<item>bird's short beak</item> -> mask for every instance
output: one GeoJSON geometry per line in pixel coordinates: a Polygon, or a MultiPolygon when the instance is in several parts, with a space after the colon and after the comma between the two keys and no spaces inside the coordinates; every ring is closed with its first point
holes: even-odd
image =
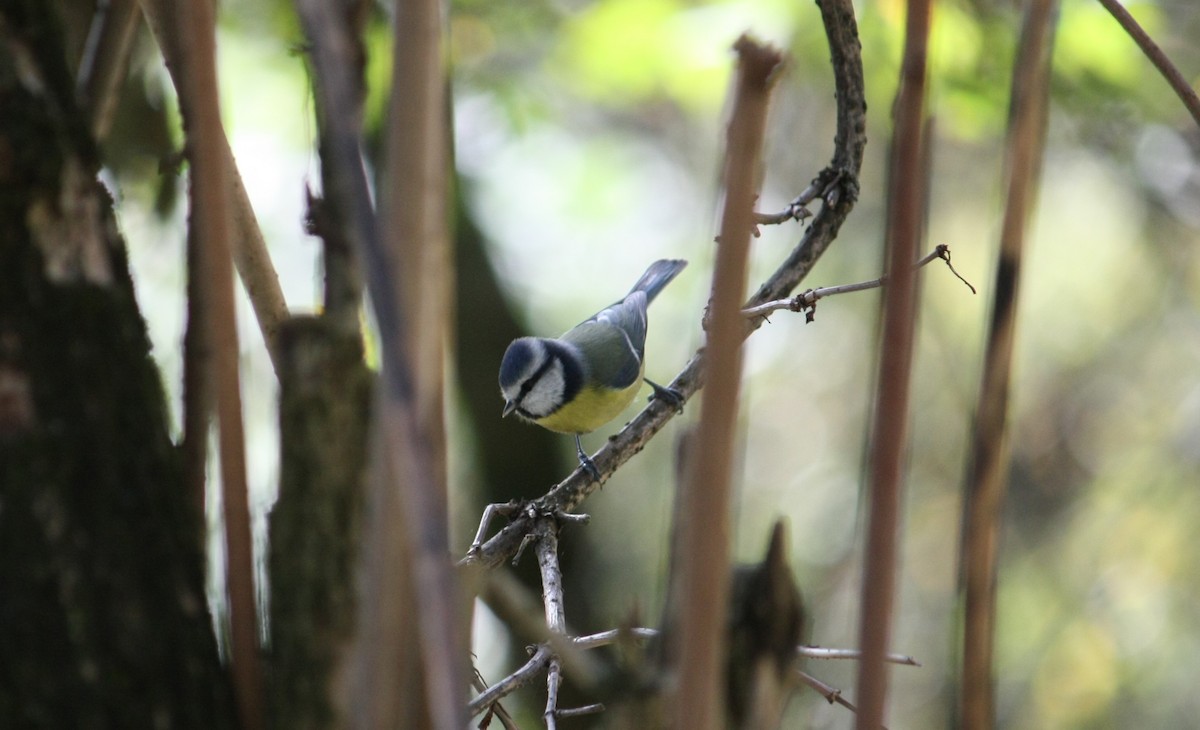
{"type": "Polygon", "coordinates": [[[515,411],[517,405],[515,401],[510,400],[506,400],[502,413],[502,417],[506,417],[515,411]]]}

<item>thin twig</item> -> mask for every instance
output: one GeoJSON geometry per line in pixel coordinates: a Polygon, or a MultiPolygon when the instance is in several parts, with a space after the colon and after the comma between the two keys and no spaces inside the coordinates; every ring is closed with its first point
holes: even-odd
{"type": "Polygon", "coordinates": [[[523,504],[517,501],[511,501],[507,503],[490,504],[485,507],[476,535],[469,551],[477,551],[482,544],[483,540],[492,521],[497,515],[511,517],[522,508],[523,504]]]}
{"type": "Polygon", "coordinates": [[[98,141],[105,139],[110,130],[121,87],[126,77],[133,40],[140,16],[136,0],[108,0],[96,3],[92,24],[85,42],[76,81],[76,92],[86,106],[92,135],[98,141]]]}
{"type": "MultiPolygon", "coordinates": [[[[838,704],[857,714],[859,709],[843,696],[841,690],[831,686],[800,670],[796,670],[797,679],[823,696],[829,704],[838,704]]],[[[879,730],[887,730],[886,726],[881,725],[879,730]]]]}
{"type": "MultiPolygon", "coordinates": [[[[797,653],[800,657],[820,659],[842,659],[857,660],[861,659],[862,651],[854,649],[839,649],[810,646],[798,646],[797,653]]],[[[886,653],[883,659],[890,663],[919,667],[923,666],[911,656],[892,653],[886,653]]]]}
{"type": "Polygon", "coordinates": [[[1165,54],[1125,8],[1116,0],[1099,0],[1133,39],[1164,77],[1188,110],[1197,124],[1200,125],[1200,98],[1185,77],[1172,63],[1165,54]]]}
{"type": "Polygon", "coordinates": [[[781,211],[772,214],[755,212],[756,225],[775,225],[794,220],[801,223],[814,215],[806,206],[817,199],[826,200],[829,195],[835,195],[833,187],[838,180],[824,180],[819,177],[811,182],[809,186],[803,191],[781,211]]]}
{"type": "Polygon", "coordinates": [[[797,677],[805,684],[819,693],[831,704],[839,704],[856,713],[857,709],[855,705],[843,697],[840,690],[831,686],[800,670],[796,670],[797,677]]]}
{"type": "Polygon", "coordinates": [[[532,657],[520,668],[511,674],[498,681],[469,702],[467,706],[467,711],[470,716],[475,716],[513,692],[531,682],[540,674],[542,670],[549,662],[553,654],[548,645],[541,645],[536,648],[532,657]]]}
{"type": "Polygon", "coordinates": [[[585,691],[595,691],[601,680],[602,675],[601,666],[570,638],[569,626],[561,633],[550,631],[539,607],[539,599],[508,570],[499,569],[488,572],[480,597],[492,612],[507,625],[517,639],[528,644],[548,644],[561,663],[566,674],[574,683],[585,691]]]}
{"type": "MultiPolygon", "coordinates": [[[[641,640],[650,640],[658,637],[660,633],[657,629],[642,627],[633,627],[608,630],[574,638],[573,642],[579,649],[591,649],[613,644],[628,635],[641,640]]],[[[797,657],[832,660],[838,659],[853,660],[861,659],[861,651],[856,649],[829,648],[809,645],[801,645],[796,648],[797,657]]],[[[888,652],[885,656],[885,661],[902,665],[921,667],[921,663],[912,656],[888,652]]]]}
{"type": "Polygon", "coordinates": [[[649,628],[635,627],[629,628],[613,629],[585,636],[577,637],[572,640],[579,649],[591,649],[610,645],[628,636],[643,640],[655,639],[659,634],[658,630],[649,628]]]}
{"type": "Polygon", "coordinates": [[[233,204],[232,219],[234,224],[233,261],[252,308],[275,372],[279,370],[279,332],[290,315],[277,274],[242,178],[238,173],[230,145],[226,138],[220,152],[225,158],[229,170],[233,204]]]}
{"type": "MultiPolygon", "coordinates": [[[[836,295],[868,290],[884,286],[889,278],[885,275],[869,281],[807,290],[793,297],[764,303],[760,305],[742,310],[742,315],[748,318],[765,317],[774,312],[784,309],[795,312],[808,312],[808,321],[812,321],[816,302],[821,299],[836,295]]],[[[943,259],[958,278],[976,294],[976,289],[950,266],[949,246],[939,245],[930,253],[916,262],[912,268],[920,269],[934,260],[943,259]]]]}
{"type": "Polygon", "coordinates": [[[948,246],[943,244],[938,246],[936,250],[952,273],[970,290],[972,294],[977,294],[976,288],[954,268],[951,259],[950,251],[948,246]]]}
{"type": "Polygon", "coordinates": [[[520,544],[516,550],[513,557],[512,564],[514,567],[518,565],[527,547],[535,542],[535,540],[532,533],[528,533],[523,536],[520,544]]]}
{"type": "MultiPolygon", "coordinates": [[[[600,682],[601,672],[598,664],[583,653],[587,646],[577,646],[569,636],[548,631],[544,618],[537,616],[537,608],[532,596],[511,574],[503,570],[489,571],[487,586],[481,596],[485,604],[522,639],[535,641],[536,650],[546,654],[536,668],[529,669],[528,664],[519,671],[519,683],[506,687],[504,695],[533,680],[540,670],[548,666],[553,658],[564,673],[584,691],[596,691],[600,682]],[[523,673],[527,670],[532,672],[527,676],[523,673]]],[[[468,704],[469,714],[474,715],[486,708],[487,704],[477,699],[468,704]]],[[[516,681],[510,677],[500,681],[510,683],[516,681]]]]}
{"type": "Polygon", "coordinates": [[[556,730],[558,713],[558,694],[561,683],[561,665],[557,657],[552,657],[547,668],[547,696],[543,718],[547,730],[556,730]]]}
{"type": "Polygon", "coordinates": [[[590,514],[580,513],[571,513],[559,510],[554,513],[555,518],[560,522],[566,522],[575,525],[585,525],[589,523],[591,518],[590,514]]]}
{"type": "Polygon", "coordinates": [[[600,713],[605,711],[605,705],[601,703],[595,703],[575,708],[565,709],[560,709],[556,711],[557,718],[565,718],[576,717],[600,713]]]}
{"type": "Polygon", "coordinates": [[[777,225],[794,220],[800,222],[812,216],[812,213],[806,208],[794,208],[790,205],[783,210],[776,213],[766,213],[754,212],[754,220],[756,225],[777,225]]]}
{"type": "MultiPolygon", "coordinates": [[[[487,707],[488,713],[480,722],[479,727],[485,727],[492,716],[498,718],[506,730],[519,730],[511,716],[505,708],[497,700],[487,707]]],[[[473,668],[472,675],[472,685],[475,690],[481,693],[487,691],[488,685],[478,670],[473,668]]]]}

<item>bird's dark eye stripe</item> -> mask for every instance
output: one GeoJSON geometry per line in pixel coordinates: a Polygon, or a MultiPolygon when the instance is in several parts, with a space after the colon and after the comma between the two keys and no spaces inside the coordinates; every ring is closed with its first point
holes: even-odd
{"type": "Polygon", "coordinates": [[[526,396],[533,386],[549,370],[558,359],[557,353],[549,353],[549,355],[532,375],[522,383],[519,396],[518,401],[522,400],[526,396]]]}

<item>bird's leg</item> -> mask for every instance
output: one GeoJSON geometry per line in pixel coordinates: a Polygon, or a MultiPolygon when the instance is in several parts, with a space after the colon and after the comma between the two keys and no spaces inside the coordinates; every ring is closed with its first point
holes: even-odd
{"type": "Polygon", "coordinates": [[[673,407],[677,413],[683,413],[684,397],[679,391],[669,387],[664,387],[648,379],[643,380],[654,390],[652,398],[656,398],[673,407]]]}
{"type": "Polygon", "coordinates": [[[577,449],[577,454],[580,464],[585,471],[597,482],[601,481],[600,473],[591,459],[584,451],[581,444],[580,434],[575,434],[575,438],[577,449]]]}

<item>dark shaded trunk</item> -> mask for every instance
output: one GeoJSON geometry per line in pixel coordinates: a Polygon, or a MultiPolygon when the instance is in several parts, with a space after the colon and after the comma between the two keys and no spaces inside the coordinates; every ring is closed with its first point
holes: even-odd
{"type": "Polygon", "coordinates": [[[43,0],[23,0],[0,9],[0,199],[0,727],[126,727],[221,728],[234,726],[227,675],[221,667],[203,590],[203,565],[196,516],[183,485],[178,451],[171,441],[164,394],[128,272],[123,243],[116,231],[108,195],[96,180],[98,165],[64,60],[58,23],[43,0]]]}

